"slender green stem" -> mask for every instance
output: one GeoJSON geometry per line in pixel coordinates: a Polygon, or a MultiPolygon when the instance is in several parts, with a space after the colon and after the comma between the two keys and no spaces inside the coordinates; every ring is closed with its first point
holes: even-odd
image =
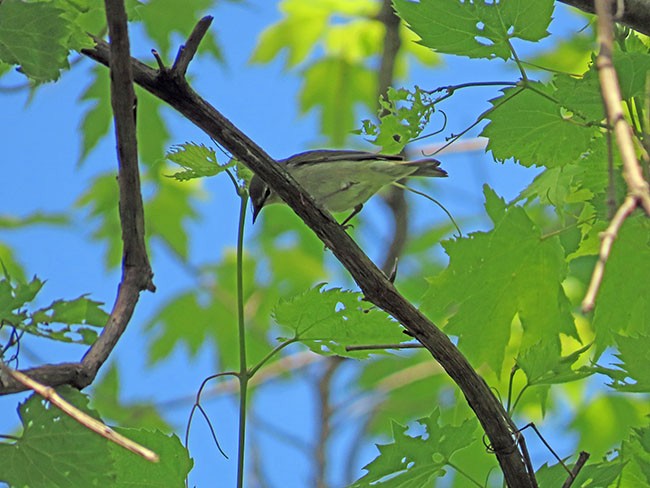
{"type": "Polygon", "coordinates": [[[253,377],[262,366],[275,355],[280,351],[286,347],[298,341],[297,337],[286,340],[278,345],[256,364],[256,365],[249,369],[247,374],[249,379],[253,377]]]}
{"type": "Polygon", "coordinates": [[[507,98],[499,101],[492,107],[486,110],[482,113],[478,117],[475,122],[474,122],[458,134],[456,134],[449,138],[448,142],[436,150],[433,154],[434,155],[441,152],[479,124],[491,113],[516,96],[523,92],[526,88],[522,86],[522,87],[513,94],[507,98]]]}
{"type": "MultiPolygon", "coordinates": [[[[195,402],[191,410],[186,427],[185,434],[184,445],[186,449],[189,449],[189,437],[195,411],[199,409],[204,416],[211,432],[216,445],[220,452],[227,458],[228,457],[223,450],[220,445],[209,418],[205,413],[200,404],[203,391],[210,381],[226,376],[239,376],[239,374],[231,371],[227,372],[224,372],[212,375],[204,379],[197,393],[195,402]]],[[[189,481],[186,477],[186,486],[189,486],[189,481]]]]}
{"type": "Polygon", "coordinates": [[[458,237],[462,237],[462,231],[450,212],[436,199],[425,193],[410,187],[394,181],[393,185],[404,190],[407,190],[413,193],[423,197],[431,201],[440,207],[446,214],[459,233],[458,237]]]}
{"type": "Polygon", "coordinates": [[[505,35],[506,42],[512,55],[512,59],[514,60],[517,65],[522,77],[524,83],[528,82],[528,77],[525,69],[522,62],[519,58],[514,47],[511,42],[508,32],[508,28],[505,24],[501,15],[500,6],[497,6],[496,11],[502,28],[505,35]]]}
{"type": "Polygon", "coordinates": [[[236,273],[237,279],[237,301],[239,352],[240,367],[238,376],[240,384],[239,415],[238,444],[237,483],[237,488],[243,488],[245,449],[246,415],[247,403],[247,393],[248,383],[250,378],[247,369],[246,346],[246,336],[244,310],[243,281],[243,244],[244,230],[247,202],[247,196],[245,191],[239,190],[239,195],[241,200],[240,211],[237,246],[237,268],[236,273]]]}
{"type": "MultiPolygon", "coordinates": [[[[604,129],[608,128],[607,124],[605,124],[588,119],[584,114],[570,106],[565,107],[572,112],[575,116],[585,121],[581,123],[573,118],[568,119],[566,121],[582,127],[590,127],[595,126],[604,129]]],[[[538,88],[534,83],[529,81],[521,85],[548,100],[558,106],[564,106],[558,99],[538,88]]]]}
{"type": "Polygon", "coordinates": [[[522,77],[522,81],[526,82],[529,80],[526,72],[522,62],[519,58],[515,50],[513,45],[511,43],[509,38],[507,38],[507,43],[509,47],[512,54],[513,59],[517,65],[522,77]]]}
{"type": "Polygon", "coordinates": [[[469,82],[453,85],[441,86],[432,90],[421,90],[430,95],[440,92],[445,92],[435,99],[435,104],[452,96],[457,91],[465,88],[478,87],[503,86],[508,87],[517,86],[520,82],[504,81],[484,81],[480,82],[469,82]]]}
{"type": "Polygon", "coordinates": [[[513,389],[514,377],[516,373],[519,369],[518,365],[515,364],[512,369],[510,374],[508,386],[508,391],[506,407],[506,411],[510,416],[511,412],[512,400],[513,389]]]}
{"type": "Polygon", "coordinates": [[[564,227],[548,233],[541,236],[540,239],[542,241],[561,234],[578,226],[591,222],[595,221],[595,217],[590,217],[590,218],[579,220],[571,224],[564,227]]]}
{"type": "Polygon", "coordinates": [[[634,97],[632,100],[635,112],[634,116],[630,115],[633,120],[634,127],[637,127],[637,137],[643,137],[647,132],[647,128],[645,122],[645,116],[643,112],[643,103],[640,97],[634,97]]]}
{"type": "Polygon", "coordinates": [[[520,391],[515,401],[513,402],[511,410],[509,413],[511,415],[515,410],[524,393],[527,389],[529,386],[529,384],[526,384],[520,391]]]}

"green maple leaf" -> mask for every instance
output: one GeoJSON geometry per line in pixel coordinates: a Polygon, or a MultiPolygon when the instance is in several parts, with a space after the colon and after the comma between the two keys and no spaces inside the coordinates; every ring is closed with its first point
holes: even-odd
{"type": "Polygon", "coordinates": [[[37,296],[45,283],[35,277],[31,282],[12,281],[7,272],[4,278],[0,280],[0,322],[5,323],[31,334],[59,341],[92,344],[97,336],[97,332],[91,327],[103,327],[108,319],[108,314],[99,307],[103,304],[83,296],[70,300],[56,300],[48,306],[32,311],[28,311],[28,306],[37,296]]]}
{"type": "Polygon", "coordinates": [[[350,357],[368,357],[369,351],[346,352],[345,347],[352,345],[393,344],[411,340],[402,331],[401,327],[383,312],[362,301],[359,293],[334,289],[325,290],[314,288],[289,300],[280,302],[274,310],[274,318],[281,325],[293,330],[297,339],[304,343],[315,352],[322,354],[334,354],[350,357]]]}
{"type": "Polygon", "coordinates": [[[138,429],[116,428],[116,431],[134,441],[154,451],[161,460],[157,463],[152,463],[118,446],[111,444],[111,455],[118,473],[116,482],[110,486],[117,488],[185,488],[185,480],[193,464],[188,452],[182,445],[177,435],[167,435],[157,430],[149,431],[138,429]]]}
{"type": "MultiPolygon", "coordinates": [[[[585,170],[581,167],[577,165],[566,165],[566,166],[551,168],[545,170],[536,177],[517,197],[514,201],[526,200],[530,201],[538,198],[541,204],[555,206],[557,210],[561,210],[563,206],[570,198],[575,201],[575,197],[577,192],[573,183],[576,176],[582,175],[585,170]]],[[[587,191],[585,197],[592,194],[587,191]]]]}
{"type": "Polygon", "coordinates": [[[457,426],[440,424],[440,412],[437,408],[430,416],[416,421],[426,430],[422,435],[414,437],[407,435],[409,428],[393,422],[392,427],[394,442],[377,446],[380,452],[377,458],[363,468],[368,472],[350,488],[361,488],[374,486],[389,487],[417,488],[425,486],[433,486],[435,479],[445,474],[444,468],[454,453],[470,445],[475,439],[474,435],[478,423],[470,418],[457,426]]]}
{"type": "Polygon", "coordinates": [[[612,378],[613,382],[610,386],[620,391],[637,392],[650,392],[650,371],[647,366],[650,359],[650,337],[647,333],[630,337],[620,335],[616,337],[616,342],[619,352],[614,355],[621,361],[614,365],[621,370],[603,370],[603,372],[612,378]]]}
{"type": "Polygon", "coordinates": [[[250,61],[258,63],[268,63],[283,51],[287,51],[286,68],[292,68],[306,60],[320,42],[324,44],[326,55],[335,55],[348,59],[366,57],[376,52],[382,32],[381,24],[372,20],[378,10],[378,4],[371,0],[314,0],[307,2],[300,0],[282,0],[279,4],[279,9],[283,15],[282,19],[268,28],[261,34],[250,61]],[[368,53],[368,48],[374,52],[368,53]]]}
{"type": "Polygon", "coordinates": [[[405,20],[413,31],[420,36],[422,44],[439,52],[466,56],[476,58],[497,58],[508,59],[511,54],[510,40],[516,38],[534,42],[548,36],[547,30],[553,10],[553,2],[549,0],[539,0],[532,2],[525,0],[511,0],[504,2],[497,2],[446,0],[422,0],[417,3],[409,0],[394,0],[395,7],[400,17],[405,20]]]}
{"type": "Polygon", "coordinates": [[[577,112],[587,120],[592,121],[600,121],[604,119],[605,114],[597,71],[593,62],[589,69],[580,77],[571,76],[563,74],[558,74],[554,76],[553,81],[555,88],[554,96],[559,102],[563,106],[570,111],[577,112]]]}
{"type": "Polygon", "coordinates": [[[19,65],[22,72],[27,76],[37,82],[44,82],[59,79],[60,70],[68,67],[67,57],[69,49],[66,45],[70,34],[68,24],[63,17],[64,11],[47,2],[29,3],[18,0],[4,0],[0,5],[0,60],[6,63],[19,65]]]}
{"type": "MultiPolygon", "coordinates": [[[[615,485],[614,484],[621,475],[624,465],[619,459],[614,460],[588,464],[581,469],[573,482],[573,486],[579,486],[585,488],[607,488],[615,485]]],[[[562,485],[567,480],[567,469],[572,470],[573,464],[563,465],[559,463],[551,466],[545,464],[540,467],[535,476],[538,482],[539,488],[555,488],[562,485]]],[[[630,486],[638,486],[636,485],[627,485],[630,486]]]]}
{"type": "MultiPolygon", "coordinates": [[[[180,346],[186,347],[191,355],[195,355],[203,348],[210,345],[218,347],[220,368],[225,370],[235,368],[238,363],[239,340],[236,333],[237,313],[236,278],[237,271],[235,251],[228,251],[219,263],[199,268],[203,286],[194,287],[173,297],[158,310],[153,318],[147,323],[146,328],[152,336],[148,352],[148,362],[155,363],[165,358],[176,348],[180,346]]],[[[247,341],[248,357],[251,362],[255,362],[268,353],[268,311],[277,299],[277,292],[271,288],[266,289],[254,281],[257,265],[256,260],[250,255],[245,255],[243,271],[244,286],[243,297],[245,306],[256,309],[254,316],[247,316],[247,328],[250,335],[247,341]],[[255,305],[249,305],[248,300],[252,301],[255,305]]]]}
{"type": "Polygon", "coordinates": [[[508,207],[487,185],[484,189],[488,214],[494,223],[494,229],[488,232],[476,232],[465,238],[443,242],[443,246],[450,258],[449,267],[430,281],[431,285],[424,298],[423,307],[431,314],[440,316],[445,310],[451,312],[445,331],[459,337],[459,346],[477,366],[486,361],[498,374],[501,370],[505,348],[510,338],[512,322],[518,316],[523,328],[522,348],[541,342],[549,345],[555,356],[559,358],[559,333],[577,337],[569,303],[561,286],[567,272],[563,249],[557,237],[542,238],[540,230],[523,208],[516,206],[508,207]]]}
{"type": "Polygon", "coordinates": [[[398,154],[410,140],[419,136],[428,123],[431,116],[436,109],[430,95],[416,86],[412,91],[403,88],[397,89],[389,87],[386,96],[380,99],[379,122],[377,123],[367,119],[363,121],[363,128],[360,132],[369,137],[370,142],[382,148],[382,152],[388,154],[398,154]]]}
{"type": "MultiPolygon", "coordinates": [[[[111,442],[69,417],[37,395],[32,395],[27,401],[20,405],[19,412],[23,426],[23,432],[19,440],[11,444],[0,444],[0,480],[14,486],[59,488],[102,486],[118,488],[153,488],[182,487],[192,464],[187,452],[175,435],[169,436],[157,431],[152,432],[134,429],[115,428],[121,434],[153,450],[160,458],[159,463],[152,463],[111,442]]],[[[99,418],[98,414],[88,407],[88,397],[70,387],[59,387],[57,392],[76,407],[95,418],[99,418]]]]}
{"type": "Polygon", "coordinates": [[[528,385],[546,385],[563,383],[582,379],[595,373],[596,370],[589,368],[579,368],[575,371],[571,366],[578,360],[580,356],[590,348],[591,343],[566,356],[559,358],[557,357],[555,348],[547,343],[540,342],[521,352],[517,359],[517,363],[525,373],[528,381],[528,385]]]}
{"type": "Polygon", "coordinates": [[[614,64],[617,74],[621,91],[621,95],[624,100],[629,100],[634,97],[641,96],[645,96],[647,92],[646,85],[647,76],[650,69],[650,58],[647,52],[647,47],[644,52],[623,52],[617,51],[614,56],[614,64]]]}
{"type": "Polygon", "coordinates": [[[538,83],[530,83],[528,88],[517,87],[505,89],[502,96],[491,100],[493,108],[483,117],[491,122],[483,130],[481,135],[489,139],[488,146],[497,160],[502,161],[513,158],[524,166],[545,166],[549,168],[565,165],[577,161],[590,147],[592,139],[597,134],[597,128],[586,126],[584,121],[575,114],[565,111],[560,104],[552,99],[553,91],[552,87],[538,83]]]}
{"type": "MultiPolygon", "coordinates": [[[[1,480],[8,483],[12,486],[57,487],[65,488],[73,486],[114,486],[117,473],[110,455],[108,443],[105,439],[86,428],[35,394],[19,406],[19,413],[23,426],[23,432],[19,440],[12,444],[0,444],[1,480]]],[[[83,411],[97,418],[97,413],[87,408],[87,398],[79,392],[69,387],[56,389],[65,398],[83,411]]]]}
{"type": "Polygon", "coordinates": [[[161,413],[152,400],[125,400],[121,398],[123,383],[120,377],[120,372],[116,362],[112,362],[104,368],[101,377],[93,382],[92,389],[92,406],[101,412],[103,417],[125,427],[143,427],[151,429],[160,429],[167,432],[173,431],[173,427],[163,418],[161,413]]]}
{"type": "Polygon", "coordinates": [[[184,143],[172,147],[167,153],[165,157],[172,162],[181,166],[185,170],[172,174],[173,178],[183,181],[195,178],[214,176],[225,170],[228,167],[233,165],[234,161],[230,164],[222,166],[218,164],[215,151],[201,144],[191,143],[184,143]]]}

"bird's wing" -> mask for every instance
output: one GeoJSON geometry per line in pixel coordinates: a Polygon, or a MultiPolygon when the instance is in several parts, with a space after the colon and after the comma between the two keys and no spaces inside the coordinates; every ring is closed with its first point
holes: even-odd
{"type": "Polygon", "coordinates": [[[383,155],[366,151],[348,150],[314,150],[300,153],[280,161],[280,162],[296,166],[307,164],[323,163],[337,161],[360,161],[372,159],[373,160],[403,160],[402,156],[398,155],[383,155]]]}

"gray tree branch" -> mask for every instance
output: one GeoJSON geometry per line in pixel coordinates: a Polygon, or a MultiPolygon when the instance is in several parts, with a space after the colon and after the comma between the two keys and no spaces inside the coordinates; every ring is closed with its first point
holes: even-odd
{"type": "MultiPolygon", "coordinates": [[[[230,151],[236,158],[244,163],[274,190],[316,234],[350,273],[369,301],[381,308],[401,322],[409,334],[418,339],[431,353],[461,389],[484,429],[500,464],[507,484],[512,487],[524,488],[537,486],[533,474],[529,472],[514,437],[517,429],[491,390],[446,335],[400,294],[395,287],[345,232],[343,228],[310,197],[288,174],[282,167],[211,105],[192,90],[182,75],[171,70],[155,70],[132,58],[134,80],[145,89],[170,105],[230,151]]],[[[108,66],[110,49],[107,43],[97,39],[95,49],[85,49],[83,53],[100,63],[108,66]]]]}
{"type": "MultiPolygon", "coordinates": [[[[100,336],[89,349],[79,363],[49,364],[21,371],[36,382],[53,387],[65,384],[72,385],[80,389],[90,385],[114,348],[130,320],[142,290],[155,291],[152,279],[153,274],[147,256],[144,238],[144,215],[140,188],[135,127],[135,96],[131,67],[126,14],[122,0],[105,0],[111,47],[106,59],[111,59],[111,97],[115,121],[118,157],[119,213],[122,230],[123,248],[122,278],[110,317],[100,336]]],[[[0,377],[0,395],[24,391],[27,387],[9,375],[0,377]]]]}

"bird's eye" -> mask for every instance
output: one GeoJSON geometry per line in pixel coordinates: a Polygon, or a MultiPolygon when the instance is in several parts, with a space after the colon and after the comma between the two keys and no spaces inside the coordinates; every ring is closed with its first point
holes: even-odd
{"type": "Polygon", "coordinates": [[[271,194],[271,189],[268,187],[266,187],[264,193],[262,201],[265,202],[271,194]]]}

